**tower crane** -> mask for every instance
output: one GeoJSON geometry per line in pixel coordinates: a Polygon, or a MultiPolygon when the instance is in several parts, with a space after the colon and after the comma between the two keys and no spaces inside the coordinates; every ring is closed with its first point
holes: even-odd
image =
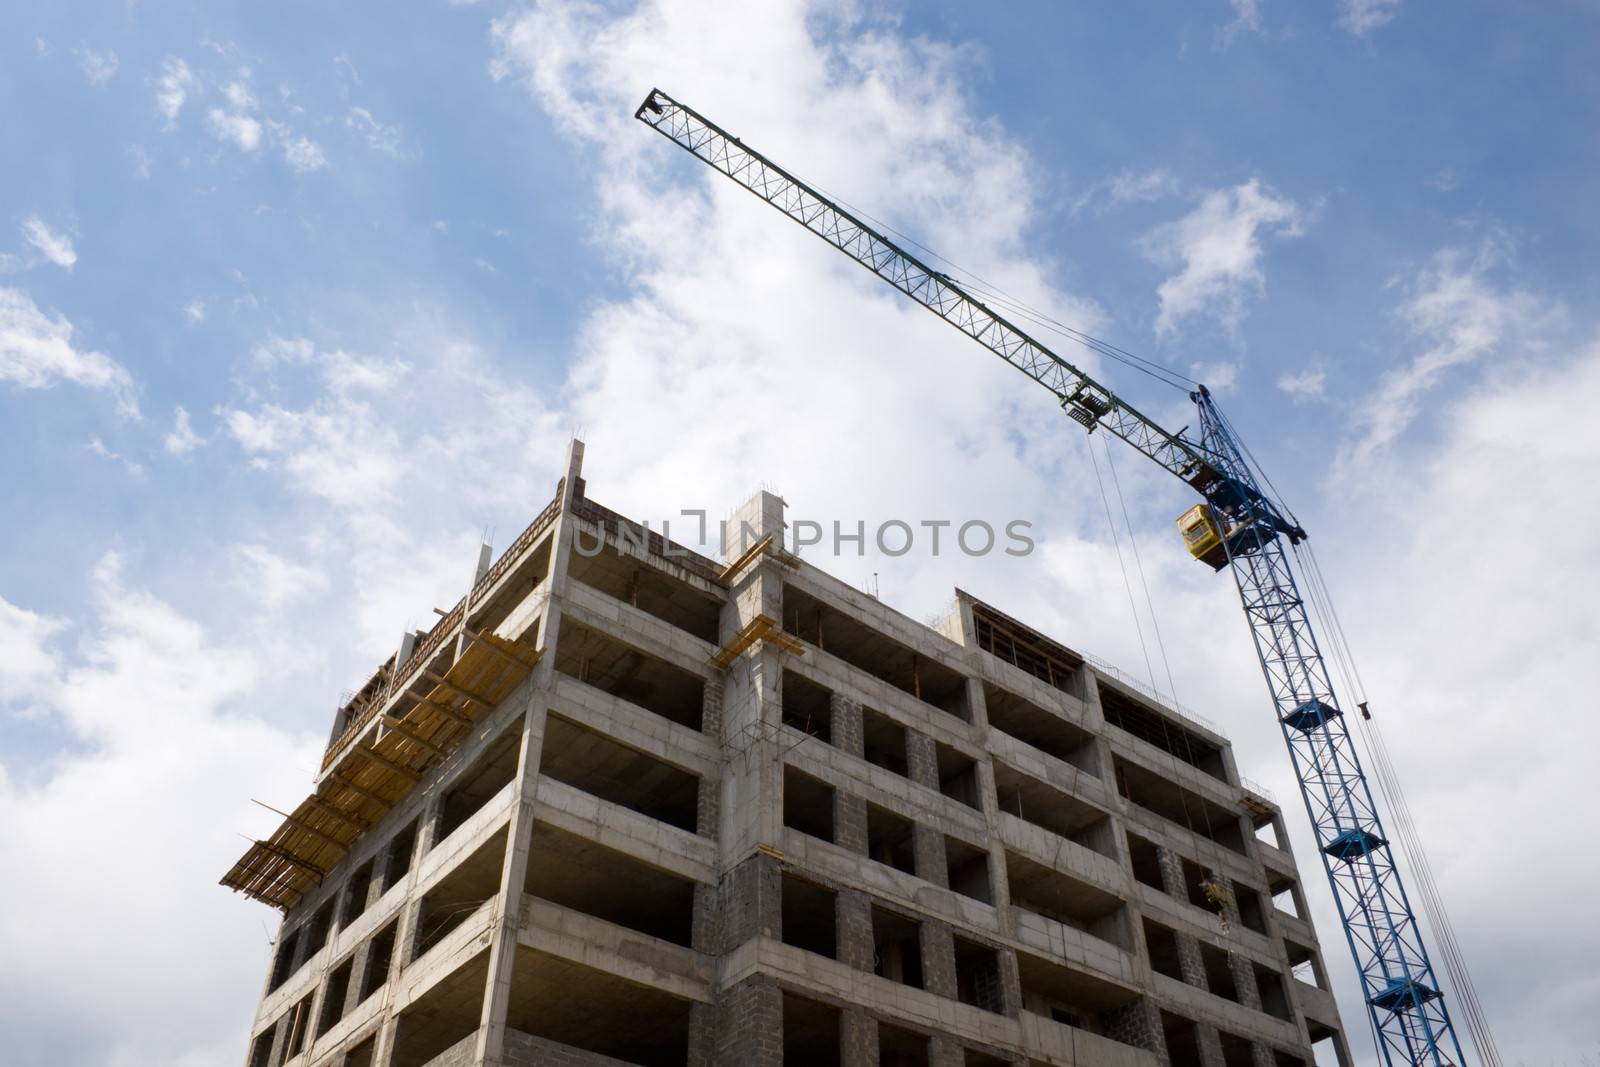
{"type": "Polygon", "coordinates": [[[636,118],[789,217],[1049,390],[1068,416],[1091,433],[1101,427],[1191,486],[1202,499],[1177,521],[1190,553],[1216,570],[1231,569],[1362,985],[1363,999],[1384,1063],[1444,1067],[1465,1064],[1461,1045],[1409,899],[1295,578],[1288,551],[1308,536],[1289,511],[1265,491],[1247,451],[1203,384],[1189,394],[1198,409],[1198,432],[1170,432],[1108,388],[1018,328],[948,275],[936,270],[839,204],[665,93],[653,89],[636,111],[636,118]]]}

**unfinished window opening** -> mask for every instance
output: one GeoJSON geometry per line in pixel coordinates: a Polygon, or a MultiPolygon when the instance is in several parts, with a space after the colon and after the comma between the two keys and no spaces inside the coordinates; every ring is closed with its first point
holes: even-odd
{"type": "Polygon", "coordinates": [[[410,824],[396,834],[389,844],[384,864],[383,889],[386,892],[400,882],[409,871],[416,845],[418,825],[414,819],[410,824]]]}
{"type": "Polygon", "coordinates": [[[366,1039],[346,1052],[342,1067],[373,1067],[376,1044],[376,1035],[366,1039]]]}
{"type": "Polygon", "coordinates": [[[339,926],[343,929],[365,912],[374,877],[375,861],[370,859],[351,875],[341,895],[339,926]]]}
{"type": "Polygon", "coordinates": [[[1289,1004],[1282,975],[1277,971],[1257,963],[1253,965],[1256,982],[1263,1011],[1279,1019],[1292,1021],[1293,1017],[1289,1004]]]}
{"type": "Polygon", "coordinates": [[[785,826],[828,842],[834,841],[834,814],[835,790],[826,783],[785,765],[783,788],[783,820],[785,826]]]}
{"type": "Polygon", "coordinates": [[[514,959],[506,1027],[568,1049],[525,1049],[523,1063],[587,1063],[600,1056],[644,1067],[683,1067],[687,1064],[690,1000],[560,957],[519,945],[514,959]],[[592,1055],[572,1054],[572,1048],[592,1055]]]}
{"type": "Polygon", "coordinates": [[[308,994],[294,1005],[288,1016],[288,1026],[283,1059],[286,1062],[301,1054],[306,1048],[308,1041],[308,1033],[311,1027],[312,996],[308,994]]]}
{"type": "Polygon", "coordinates": [[[1323,1024],[1307,1019],[1307,1029],[1316,1067],[1348,1067],[1351,1063],[1339,1032],[1323,1024]]]}
{"type": "Polygon", "coordinates": [[[1055,688],[1075,695],[1078,687],[1077,677],[1083,662],[1079,654],[987,605],[973,601],[972,606],[978,646],[996,658],[1029,673],[1055,688]]]}
{"type": "Polygon", "coordinates": [[[606,735],[558,715],[549,714],[541,755],[541,773],[575,788],[691,833],[697,832],[699,776],[618,742],[606,735]]]}
{"type": "Polygon", "coordinates": [[[326,1033],[343,1018],[346,999],[349,991],[354,961],[352,957],[335,968],[330,974],[324,991],[315,1034],[319,1038],[326,1033]]]}
{"type": "Polygon", "coordinates": [[[958,936],[954,938],[957,983],[957,997],[962,1003],[999,1014],[1006,1014],[1006,1007],[999,952],[992,947],[958,936]]]}
{"type": "Polygon", "coordinates": [[[1138,995],[1086,973],[1044,958],[1018,952],[1018,964],[1023,1009],[1056,1022],[1128,1044],[1132,1043],[1125,1029],[1109,1025],[1121,1010],[1136,1002],[1138,995]]]}
{"type": "Polygon", "coordinates": [[[910,820],[885,809],[869,803],[867,815],[868,855],[871,859],[910,874],[916,874],[913,840],[915,826],[910,820]]]}
{"type": "Polygon", "coordinates": [[[995,760],[993,764],[998,803],[1001,810],[1110,858],[1115,858],[1115,843],[1107,814],[1099,809],[1038,779],[995,760]]]}
{"type": "Polygon", "coordinates": [[[1220,895],[1220,884],[1199,864],[1187,858],[1182,858],[1181,863],[1187,900],[1191,905],[1216,915],[1222,915],[1224,911],[1223,899],[1220,895]]]}
{"type": "Polygon", "coordinates": [[[788,584],[783,589],[783,629],[828,653],[945,712],[966,721],[971,718],[966,698],[966,676],[845,614],[824,605],[820,600],[788,584]]]}
{"type": "Polygon", "coordinates": [[[1164,884],[1157,846],[1143,837],[1128,832],[1126,836],[1133,875],[1138,882],[1165,893],[1164,884]]]}
{"type": "Polygon", "coordinates": [[[782,995],[782,1062],[793,1067],[836,1067],[841,1063],[840,1040],[840,1011],[836,1008],[785,991],[782,995]]]}
{"type": "Polygon", "coordinates": [[[1184,981],[1177,935],[1172,929],[1145,918],[1143,922],[1144,937],[1147,951],[1153,971],[1178,981],[1184,981]]]}
{"type": "Polygon", "coordinates": [[[1012,906],[1073,928],[1126,950],[1130,947],[1124,917],[1125,903],[1114,893],[1098,888],[1071,875],[1008,850],[1004,855],[1012,906]]]}
{"type": "Polygon", "coordinates": [[[1298,886],[1292,879],[1280,878],[1269,884],[1273,907],[1277,910],[1291,917],[1303,919],[1305,914],[1298,886]]]}
{"type": "Polygon", "coordinates": [[[440,808],[438,830],[433,842],[435,846],[459,828],[516,778],[523,725],[519,719],[476,758],[471,766],[453,780],[443,798],[440,808]]]}
{"type": "Polygon", "coordinates": [[[387,983],[394,956],[399,922],[393,921],[372,937],[369,943],[364,972],[361,981],[359,1000],[364,1001],[382,988],[387,983]]]}
{"type": "Polygon", "coordinates": [[[1307,1067],[1306,1061],[1299,1057],[1282,1050],[1273,1050],[1273,1059],[1274,1067],[1307,1067]]]}
{"type": "Polygon", "coordinates": [[[528,864],[523,889],[528,894],[644,934],[687,947],[691,946],[695,882],[589,840],[541,822],[535,824],[532,831],[528,864]]]}
{"type": "Polygon", "coordinates": [[[337,901],[337,895],[320,905],[299,931],[298,963],[295,970],[316,955],[325,946],[332,927],[337,901]]]}
{"type": "Polygon", "coordinates": [[[282,985],[296,970],[296,956],[302,928],[298,927],[279,937],[269,978],[268,991],[273,991],[282,985]]]}
{"type": "Polygon", "coordinates": [[[826,688],[792,671],[785,670],[782,677],[782,719],[784,723],[825,743],[832,743],[831,728],[831,692],[826,688]]]}
{"type": "Polygon", "coordinates": [[[991,727],[1098,778],[1100,766],[1093,735],[1073,724],[1060,714],[1046,709],[1015,694],[986,682],[984,686],[985,704],[991,727]]]}
{"type": "Polygon", "coordinates": [[[1273,815],[1258,815],[1251,823],[1256,840],[1280,850],[1287,850],[1287,845],[1283,835],[1281,821],[1273,815]]]}
{"type": "Polygon", "coordinates": [[[784,873],[781,885],[781,939],[786,944],[833,959],[837,959],[836,910],[836,893],[813,882],[784,873]]]}
{"type": "Polygon", "coordinates": [[[906,729],[903,725],[873,709],[862,708],[863,726],[864,757],[871,763],[901,776],[908,774],[906,729]]]}
{"type": "Polygon", "coordinates": [[[718,644],[720,618],[723,601],[632,556],[619,551],[610,543],[605,543],[594,553],[593,532],[586,531],[582,536],[582,551],[570,553],[568,567],[569,576],[711,644],[718,644]]]}
{"type": "Polygon", "coordinates": [[[1230,962],[1229,953],[1206,942],[1199,942],[1200,954],[1208,988],[1212,994],[1236,1003],[1241,1001],[1230,962]]]}
{"type": "Polygon", "coordinates": [[[918,922],[873,904],[871,916],[874,950],[874,974],[920,990],[924,985],[918,922]]]}
{"type": "Polygon", "coordinates": [[[1253,1067],[1254,1061],[1251,1041],[1238,1035],[1223,1031],[1219,1031],[1220,1042],[1222,1047],[1224,1067],[1253,1067]]]}
{"type": "Polygon", "coordinates": [[[877,1025],[877,1031],[879,1052],[878,1067],[927,1067],[930,1063],[930,1036],[880,1021],[877,1025]]]}
{"type": "Polygon", "coordinates": [[[1221,781],[1228,781],[1221,747],[1154,708],[1133,698],[1106,681],[1099,688],[1103,715],[1108,724],[1159,749],[1221,781]]]}
{"type": "Polygon", "coordinates": [[[976,810],[981,810],[981,805],[976,762],[953,747],[936,741],[936,758],[940,792],[976,810]]]}
{"type": "Polygon", "coordinates": [[[1267,935],[1267,928],[1260,894],[1254,890],[1237,882],[1231,882],[1232,889],[1241,922],[1245,927],[1258,934],[1267,935]]]}
{"type": "Polygon", "coordinates": [[[702,677],[660,658],[632,647],[608,635],[571,620],[564,620],[557,644],[555,670],[646,710],[694,730],[701,730],[705,681],[702,677]]]}
{"type": "Polygon", "coordinates": [[[1197,1025],[1194,1021],[1161,1010],[1161,1022],[1170,1067],[1207,1067],[1200,1051],[1197,1025]]]}
{"type": "Polygon", "coordinates": [[[390,1061],[391,1067],[422,1067],[473,1036],[479,1027],[488,969],[488,952],[483,950],[429,989],[399,1016],[390,1061]]]}
{"type": "Polygon", "coordinates": [[[275,1023],[256,1037],[252,1043],[247,1063],[249,1067],[269,1067],[271,1051],[277,1026],[275,1023]]]}
{"type": "Polygon", "coordinates": [[[989,868],[989,855],[987,850],[947,835],[945,839],[945,848],[948,886],[952,891],[987,904],[993,904],[993,891],[989,868]]]}
{"type": "Polygon", "coordinates": [[[434,886],[422,899],[417,924],[417,939],[414,958],[420,958],[465,922],[481,907],[499,893],[508,829],[502,828],[434,886]]]}
{"type": "Polygon", "coordinates": [[[1327,991],[1328,986],[1317,952],[1313,949],[1286,939],[1284,945],[1291,969],[1292,976],[1295,980],[1327,991]]]}
{"type": "Polygon", "coordinates": [[[1241,855],[1245,854],[1240,818],[1234,813],[1209,801],[1168,779],[1122,759],[1114,759],[1114,772],[1119,793],[1124,799],[1193,833],[1213,841],[1241,855]]]}

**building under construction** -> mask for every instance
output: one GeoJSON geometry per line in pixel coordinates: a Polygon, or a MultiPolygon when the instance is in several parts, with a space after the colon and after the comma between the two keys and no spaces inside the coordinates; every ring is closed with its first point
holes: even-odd
{"type": "Polygon", "coordinates": [[[477,1065],[772,1067],[776,1065],[1246,1067],[1352,1063],[1277,806],[1239,777],[1228,742],[1217,731],[967,594],[933,627],[916,622],[785,551],[783,500],[760,492],[737,512],[723,561],[681,547],[588,499],[576,442],[553,501],[430,630],[413,634],[338,714],[314,792],[239,860],[222,882],[285,911],[246,1053],[247,1067],[477,1065]]]}

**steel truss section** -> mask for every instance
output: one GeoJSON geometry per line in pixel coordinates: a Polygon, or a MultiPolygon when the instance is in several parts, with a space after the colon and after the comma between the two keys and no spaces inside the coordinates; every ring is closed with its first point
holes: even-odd
{"type": "MultiPolygon", "coordinates": [[[[1270,525],[1244,512],[1215,516],[1221,524],[1246,524],[1248,532],[1228,557],[1317,841],[1318,848],[1363,986],[1363,998],[1386,1063],[1439,1066],[1464,1063],[1461,1049],[1367,782],[1296,583],[1282,539],[1270,525]]],[[[1197,393],[1203,440],[1220,459],[1223,472],[1259,493],[1260,488],[1236,441],[1207,394],[1197,393]]]]}

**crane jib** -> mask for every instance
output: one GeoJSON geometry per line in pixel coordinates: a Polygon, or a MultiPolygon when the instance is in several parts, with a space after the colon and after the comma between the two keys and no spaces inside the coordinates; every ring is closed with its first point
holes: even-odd
{"type": "Polygon", "coordinates": [[[1207,502],[1196,509],[1211,526],[1180,519],[1186,541],[1216,567],[1232,570],[1353,958],[1362,982],[1365,1005],[1384,1063],[1457,1067],[1466,1063],[1438,981],[1336,696],[1283,542],[1297,543],[1306,533],[1263,492],[1245,452],[1204,387],[1191,394],[1200,414],[1200,441],[1169,432],[968,293],[958,282],[932,268],[836,203],[660,90],[652,90],[635,113],[637,118],[818,236],[1048,389],[1071,418],[1090,432],[1101,426],[1195,488],[1207,502]]]}

